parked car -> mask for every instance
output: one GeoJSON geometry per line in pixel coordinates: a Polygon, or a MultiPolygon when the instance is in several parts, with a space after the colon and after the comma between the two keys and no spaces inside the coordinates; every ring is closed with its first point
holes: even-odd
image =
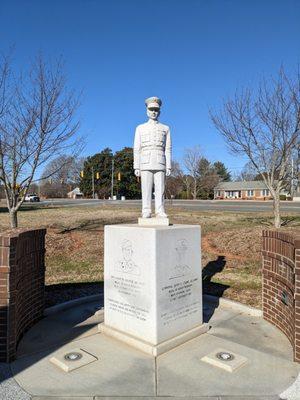
{"type": "Polygon", "coordinates": [[[40,202],[40,200],[39,196],[38,196],[34,194],[29,194],[25,197],[25,201],[28,202],[40,202]]]}

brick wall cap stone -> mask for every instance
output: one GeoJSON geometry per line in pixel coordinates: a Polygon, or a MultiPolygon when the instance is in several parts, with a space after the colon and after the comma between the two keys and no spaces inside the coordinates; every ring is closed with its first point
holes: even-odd
{"type": "Polygon", "coordinates": [[[45,235],[46,233],[46,229],[44,228],[32,229],[34,228],[18,228],[14,229],[9,229],[0,234],[0,246],[4,247],[8,247],[12,245],[14,241],[15,242],[16,242],[18,238],[24,234],[28,234],[32,233],[33,236],[40,235],[45,235]]]}

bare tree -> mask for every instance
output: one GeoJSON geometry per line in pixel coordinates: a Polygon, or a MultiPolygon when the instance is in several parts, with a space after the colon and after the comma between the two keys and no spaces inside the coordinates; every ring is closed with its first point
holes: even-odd
{"type": "Polygon", "coordinates": [[[297,148],[296,157],[295,166],[295,170],[293,178],[295,179],[295,188],[297,192],[300,192],[300,142],[297,148]]]}
{"type": "Polygon", "coordinates": [[[300,179],[300,139],[298,145],[295,149],[295,150],[291,156],[291,164],[290,173],[287,180],[286,188],[289,192],[292,198],[300,189],[299,185],[300,179]]]}
{"type": "Polygon", "coordinates": [[[54,198],[57,197],[67,197],[67,193],[73,189],[80,184],[80,173],[83,169],[84,161],[84,157],[76,157],[68,155],[62,154],[49,162],[45,167],[41,177],[40,193],[42,196],[54,198]],[[49,177],[50,175],[50,179],[46,179],[43,177],[49,177]]]}
{"type": "Polygon", "coordinates": [[[257,177],[257,170],[256,170],[251,162],[247,162],[244,166],[239,174],[237,175],[235,180],[238,181],[254,181],[257,177]]]}
{"type": "Polygon", "coordinates": [[[182,191],[184,186],[183,181],[183,177],[184,175],[179,163],[173,159],[172,164],[172,170],[171,174],[166,180],[166,194],[167,198],[171,198],[178,197],[178,196],[182,191]]]}
{"type": "Polygon", "coordinates": [[[41,179],[47,179],[48,176],[51,176],[51,181],[57,183],[62,181],[68,184],[75,184],[79,185],[80,181],[80,173],[83,169],[85,159],[82,157],[77,157],[70,155],[63,154],[57,157],[56,157],[49,162],[45,167],[42,174],[41,179]]]}
{"type": "Polygon", "coordinates": [[[300,73],[294,78],[289,78],[282,67],[276,79],[263,80],[259,86],[258,91],[247,89],[237,92],[233,98],[224,101],[223,108],[220,112],[211,112],[211,118],[216,128],[223,136],[230,150],[236,154],[246,155],[267,186],[273,198],[274,224],[277,229],[281,226],[280,207],[280,191],[285,185],[286,179],[290,171],[291,154],[299,144],[300,122],[300,73]]]}
{"type": "Polygon", "coordinates": [[[184,186],[185,197],[186,199],[190,199],[192,198],[191,194],[192,192],[193,180],[191,176],[187,174],[185,174],[182,176],[183,188],[184,186]]]}
{"type": "Polygon", "coordinates": [[[197,197],[197,196],[199,189],[199,164],[202,157],[202,153],[200,147],[198,146],[193,146],[195,147],[185,149],[183,160],[184,165],[190,177],[190,180],[192,180],[192,186],[191,191],[193,199],[194,201],[197,197]]]}
{"type": "Polygon", "coordinates": [[[75,112],[78,106],[78,101],[73,92],[67,89],[66,82],[61,63],[57,62],[53,67],[45,62],[42,56],[38,56],[25,80],[21,76],[17,78],[12,72],[9,60],[5,58],[0,65],[0,180],[3,185],[10,215],[10,222],[12,229],[18,226],[17,213],[25,198],[31,184],[36,181],[35,177],[38,169],[55,156],[65,152],[78,150],[81,141],[75,137],[80,124],[75,120],[75,112]]]}

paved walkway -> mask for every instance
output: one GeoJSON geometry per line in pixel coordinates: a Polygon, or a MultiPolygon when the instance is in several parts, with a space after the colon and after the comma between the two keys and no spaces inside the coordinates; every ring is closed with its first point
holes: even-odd
{"type": "Polygon", "coordinates": [[[281,332],[261,318],[250,316],[243,312],[210,302],[204,303],[205,321],[211,325],[209,332],[198,337],[155,359],[115,340],[98,333],[97,325],[102,319],[102,314],[96,312],[100,307],[99,302],[89,302],[46,317],[25,334],[19,345],[17,360],[9,366],[3,364],[0,369],[2,380],[0,387],[0,398],[12,400],[50,400],[75,399],[79,400],[104,399],[111,400],[124,398],[131,399],[207,399],[213,400],[248,399],[274,400],[295,381],[300,370],[300,365],[292,362],[292,350],[289,342],[281,332]],[[96,361],[68,373],[49,362],[50,358],[62,350],[66,353],[77,348],[96,357],[96,361]],[[200,359],[218,348],[232,352],[247,358],[247,363],[232,373],[204,362],[200,359]]]}

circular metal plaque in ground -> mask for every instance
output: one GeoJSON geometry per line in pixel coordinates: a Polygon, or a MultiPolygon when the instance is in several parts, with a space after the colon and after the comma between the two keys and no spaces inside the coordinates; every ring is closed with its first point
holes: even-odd
{"type": "Polygon", "coordinates": [[[64,358],[66,359],[64,360],[71,361],[77,361],[82,358],[82,354],[78,352],[72,352],[65,354],[64,358]]]}
{"type": "Polygon", "coordinates": [[[228,352],[220,352],[216,354],[216,357],[221,360],[224,361],[230,361],[234,359],[234,355],[228,352]]]}

